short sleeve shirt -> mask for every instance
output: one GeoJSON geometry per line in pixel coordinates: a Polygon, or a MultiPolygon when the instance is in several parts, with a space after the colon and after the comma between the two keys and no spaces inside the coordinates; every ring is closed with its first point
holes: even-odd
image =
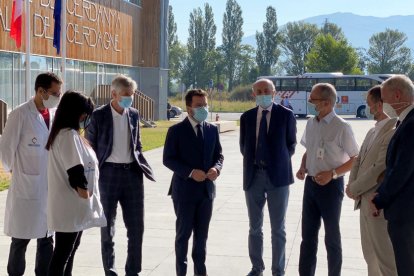
{"type": "Polygon", "coordinates": [[[316,117],[310,118],[307,123],[304,133],[301,140],[301,144],[306,147],[306,168],[309,176],[315,176],[318,172],[332,170],[340,166],[349,160],[349,158],[358,155],[359,150],[351,126],[344,120],[336,115],[333,110],[331,113],[325,116],[322,120],[318,121],[316,117]]]}
{"type": "Polygon", "coordinates": [[[52,146],[49,151],[48,176],[48,202],[47,206],[48,228],[55,231],[62,232],[78,232],[93,227],[99,227],[106,226],[106,221],[100,201],[100,197],[98,185],[99,174],[97,158],[92,148],[80,136],[75,130],[69,129],[62,129],[56,137],[52,146]],[[79,196],[76,190],[72,188],[69,182],[67,170],[77,165],[83,165],[85,176],[88,182],[88,191],[93,194],[88,199],[84,199],[79,196]]]}

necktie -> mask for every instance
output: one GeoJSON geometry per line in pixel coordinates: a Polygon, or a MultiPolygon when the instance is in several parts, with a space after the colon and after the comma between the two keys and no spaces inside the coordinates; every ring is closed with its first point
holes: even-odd
{"type": "Polygon", "coordinates": [[[202,128],[201,124],[198,124],[196,125],[197,129],[197,140],[201,146],[203,143],[203,136],[201,128],[202,128]]]}
{"type": "Polygon", "coordinates": [[[399,119],[396,123],[396,126],[394,127],[398,128],[401,122],[399,119]]]}
{"type": "Polygon", "coordinates": [[[258,141],[257,140],[256,159],[256,165],[261,166],[261,167],[266,166],[266,155],[268,151],[267,136],[267,121],[266,116],[269,111],[267,110],[263,110],[259,128],[258,141]]]}

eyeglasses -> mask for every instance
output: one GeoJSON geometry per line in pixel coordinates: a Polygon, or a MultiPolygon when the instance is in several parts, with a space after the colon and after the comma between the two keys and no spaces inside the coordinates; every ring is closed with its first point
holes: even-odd
{"type": "Polygon", "coordinates": [[[309,98],[308,101],[309,102],[311,103],[315,101],[323,101],[327,99],[317,98],[309,98]]]}
{"type": "Polygon", "coordinates": [[[45,89],[43,89],[43,92],[47,94],[49,94],[56,97],[60,97],[61,93],[60,91],[57,92],[49,91],[45,89]]]}

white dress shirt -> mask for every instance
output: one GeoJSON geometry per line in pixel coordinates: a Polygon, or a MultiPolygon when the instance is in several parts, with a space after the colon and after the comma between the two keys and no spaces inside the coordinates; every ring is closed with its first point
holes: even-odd
{"type": "Polygon", "coordinates": [[[350,157],[357,156],[359,152],[358,145],[356,141],[350,125],[344,120],[336,115],[334,110],[319,121],[317,120],[316,116],[308,120],[304,133],[301,140],[301,144],[306,147],[306,167],[309,176],[313,176],[322,171],[330,171],[340,166],[349,160],[350,157]],[[323,158],[320,158],[318,152],[322,149],[323,153],[323,158]]]}
{"type": "Polygon", "coordinates": [[[203,123],[205,122],[202,122],[200,123],[195,120],[190,116],[188,116],[188,118],[196,135],[197,137],[197,130],[198,132],[197,125],[200,124],[201,126],[201,131],[203,135],[204,138],[203,127],[203,123]]]}
{"type": "Polygon", "coordinates": [[[411,110],[414,109],[414,105],[410,105],[399,115],[398,119],[401,123],[403,121],[411,110]]]}
{"type": "Polygon", "coordinates": [[[129,163],[133,162],[132,152],[130,147],[131,139],[131,133],[129,127],[127,109],[124,109],[122,114],[120,114],[113,108],[111,102],[111,108],[113,120],[113,142],[112,151],[109,157],[104,161],[115,163],[129,163]]]}
{"type": "Polygon", "coordinates": [[[270,111],[266,114],[267,126],[267,132],[270,124],[271,112],[273,106],[273,102],[268,108],[264,109],[260,106],[258,106],[257,116],[256,127],[256,147],[257,145],[257,141],[259,133],[260,124],[262,116],[262,112],[263,110],[267,110],[270,111]]]}

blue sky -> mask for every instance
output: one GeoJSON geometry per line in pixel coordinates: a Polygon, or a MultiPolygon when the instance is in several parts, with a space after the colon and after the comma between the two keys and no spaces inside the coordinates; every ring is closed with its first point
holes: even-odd
{"type": "MultiPolygon", "coordinates": [[[[262,25],[265,20],[266,6],[272,6],[276,8],[278,19],[278,24],[281,25],[291,21],[295,21],[318,15],[329,14],[337,12],[351,12],[355,14],[382,17],[386,17],[394,15],[414,15],[414,0],[330,0],[252,0],[237,0],[242,9],[244,21],[243,28],[244,36],[255,34],[256,30],[262,31],[262,25]]],[[[225,10],[226,0],[214,0],[210,1],[196,0],[169,0],[170,4],[173,8],[179,40],[184,43],[187,41],[189,21],[189,15],[192,10],[199,7],[203,9],[204,3],[208,2],[212,6],[215,17],[215,22],[217,26],[217,43],[221,44],[221,35],[223,14],[225,10]]]]}

